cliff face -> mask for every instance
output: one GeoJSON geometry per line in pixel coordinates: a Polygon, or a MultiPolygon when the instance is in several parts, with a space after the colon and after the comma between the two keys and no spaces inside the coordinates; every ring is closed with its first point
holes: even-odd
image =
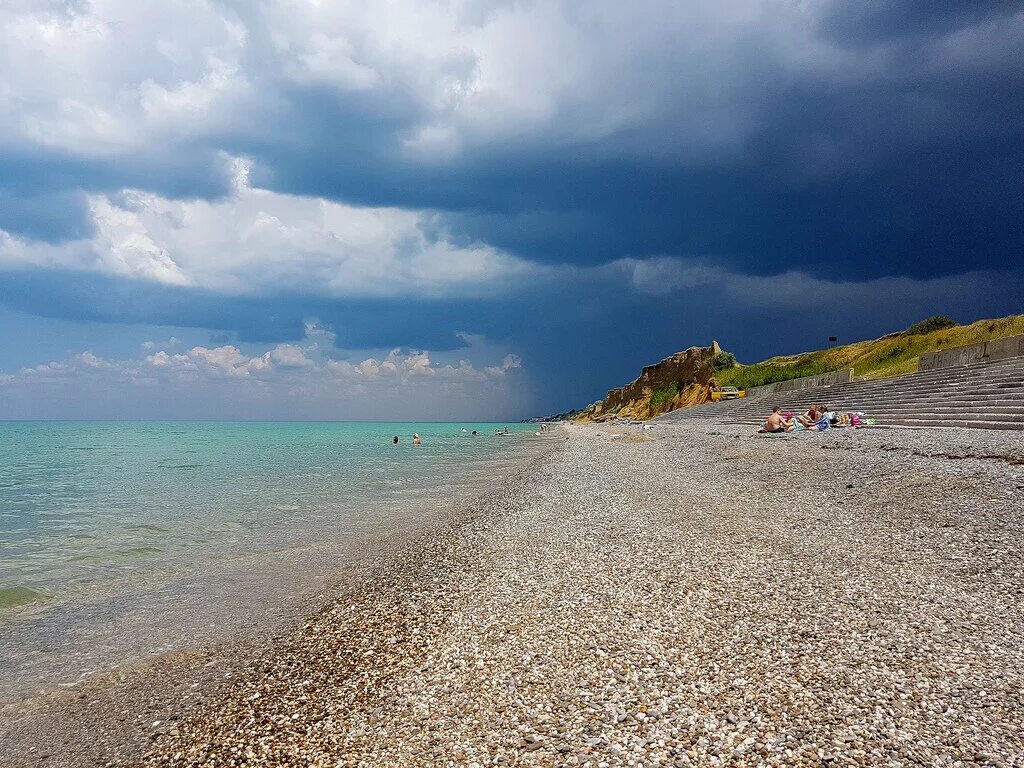
{"type": "Polygon", "coordinates": [[[624,418],[646,419],[680,407],[708,402],[714,383],[714,358],[721,350],[716,341],[710,347],[694,347],[670,356],[655,364],[645,367],[639,377],[628,385],[609,391],[605,399],[584,412],[583,420],[601,421],[617,416],[624,418]]]}

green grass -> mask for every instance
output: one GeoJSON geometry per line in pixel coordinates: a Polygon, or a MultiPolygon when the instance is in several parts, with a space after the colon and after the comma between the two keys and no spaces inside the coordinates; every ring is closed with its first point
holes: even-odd
{"type": "Polygon", "coordinates": [[[717,372],[715,378],[720,386],[735,386],[742,389],[790,379],[822,374],[832,370],[853,368],[855,375],[870,378],[879,378],[915,372],[918,366],[918,357],[924,353],[974,344],[1002,337],[1024,334],[1024,315],[1015,315],[999,319],[978,321],[969,325],[940,328],[927,332],[921,332],[922,326],[942,324],[930,319],[912,326],[915,332],[906,331],[867,341],[795,355],[774,357],[756,364],[725,369],[717,372]]]}
{"type": "Polygon", "coordinates": [[[674,384],[666,387],[655,390],[651,394],[649,402],[649,412],[656,414],[666,411],[672,402],[678,392],[679,388],[678,384],[674,384]]]}
{"type": "MultiPolygon", "coordinates": [[[[978,321],[969,325],[948,327],[945,318],[931,318],[916,324],[906,331],[890,334],[879,339],[859,342],[830,349],[772,358],[753,365],[724,367],[714,374],[718,386],[734,386],[743,389],[790,379],[823,374],[835,370],[853,368],[856,376],[871,378],[880,378],[914,372],[918,369],[918,357],[924,353],[969,345],[1004,337],[1024,334],[1024,314],[999,319],[978,321]]],[[[643,402],[633,413],[657,415],[670,409],[677,394],[687,382],[678,382],[652,392],[644,407],[643,402]]],[[[723,353],[715,359],[716,367],[730,363],[731,354],[723,353]]],[[[588,421],[599,401],[577,418],[588,421]]],[[[600,416],[606,417],[621,411],[621,406],[600,416]]]]}
{"type": "Polygon", "coordinates": [[[958,324],[947,316],[940,315],[931,317],[910,326],[905,332],[909,335],[926,334],[935,331],[954,327],[958,324]]]}
{"type": "Polygon", "coordinates": [[[739,366],[735,368],[720,371],[715,377],[720,386],[734,386],[740,389],[746,389],[786,380],[823,374],[833,369],[823,362],[814,360],[802,361],[798,360],[791,363],[772,363],[768,362],[747,366],[739,366]]]}

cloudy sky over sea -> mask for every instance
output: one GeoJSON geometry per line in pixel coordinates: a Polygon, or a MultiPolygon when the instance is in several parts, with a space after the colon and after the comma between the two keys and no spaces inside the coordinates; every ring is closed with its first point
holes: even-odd
{"type": "Polygon", "coordinates": [[[897,330],[936,312],[966,321],[1024,309],[1024,12],[1018,2],[936,3],[876,0],[587,0],[383,0],[371,3],[318,0],[7,0],[0,5],[0,417],[349,418],[508,418],[584,405],[674,350],[715,339],[746,361],[897,330]]]}

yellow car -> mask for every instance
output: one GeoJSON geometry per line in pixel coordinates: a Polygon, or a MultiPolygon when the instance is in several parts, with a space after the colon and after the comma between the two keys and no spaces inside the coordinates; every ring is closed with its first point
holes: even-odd
{"type": "Polygon", "coordinates": [[[711,394],[711,401],[716,402],[722,400],[730,400],[745,397],[746,393],[745,390],[739,390],[738,388],[728,386],[714,389],[711,394]]]}

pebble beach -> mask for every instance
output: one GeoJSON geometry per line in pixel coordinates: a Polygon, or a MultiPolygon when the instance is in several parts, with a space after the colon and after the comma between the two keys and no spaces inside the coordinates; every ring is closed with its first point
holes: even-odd
{"type": "MultiPolygon", "coordinates": [[[[377,556],[364,575],[338,588],[323,605],[234,669],[228,681],[173,719],[147,722],[107,764],[155,766],[822,766],[1023,766],[1024,745],[1024,441],[1013,433],[949,430],[850,430],[816,435],[756,436],[741,428],[692,424],[631,427],[567,425],[545,455],[535,458],[481,500],[445,513],[434,529],[377,556]]],[[[104,765],[102,754],[79,763],[57,753],[48,763],[12,757],[12,764],[104,765]]]]}

